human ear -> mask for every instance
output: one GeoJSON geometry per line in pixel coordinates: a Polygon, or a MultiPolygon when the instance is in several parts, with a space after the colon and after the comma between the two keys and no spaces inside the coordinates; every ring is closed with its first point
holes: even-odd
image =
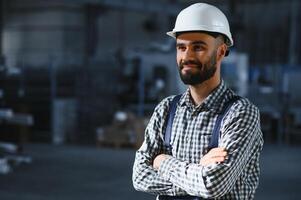
{"type": "Polygon", "coordinates": [[[226,43],[225,45],[224,43],[220,45],[217,50],[217,60],[221,60],[225,57],[227,50],[227,48],[226,43]]]}

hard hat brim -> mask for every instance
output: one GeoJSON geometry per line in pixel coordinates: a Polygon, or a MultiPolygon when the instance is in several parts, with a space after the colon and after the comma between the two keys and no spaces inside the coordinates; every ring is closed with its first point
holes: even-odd
{"type": "Polygon", "coordinates": [[[165,33],[167,34],[167,35],[176,39],[176,36],[175,32],[171,31],[165,33]]]}
{"type": "MultiPolygon", "coordinates": [[[[226,45],[229,47],[233,46],[233,42],[232,38],[229,38],[229,37],[225,35],[228,39],[227,38],[226,45]]],[[[167,35],[175,39],[176,39],[176,33],[178,33],[174,31],[173,31],[166,32],[167,35]]],[[[198,31],[202,32],[204,30],[194,30],[196,31],[192,30],[191,31],[192,32],[198,31]]],[[[186,31],[184,31],[182,32],[186,32],[186,31]]],[[[188,32],[189,32],[188,30],[187,33],[188,32]]],[[[221,32],[220,34],[222,34],[221,32]]]]}

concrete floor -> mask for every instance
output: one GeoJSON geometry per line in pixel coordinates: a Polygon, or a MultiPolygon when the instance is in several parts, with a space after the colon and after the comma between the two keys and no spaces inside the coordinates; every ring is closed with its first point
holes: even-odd
{"type": "MultiPolygon", "coordinates": [[[[0,200],[82,200],[84,199],[127,200],[137,199],[150,200],[156,199],[154,196],[134,191],[131,181],[132,165],[134,157],[134,151],[127,149],[120,150],[108,149],[99,149],[92,147],[64,146],[56,146],[41,144],[31,144],[25,147],[27,153],[33,157],[33,164],[24,164],[16,167],[12,173],[0,176],[0,200]]],[[[255,199],[262,200],[294,200],[301,199],[301,147],[292,147],[284,146],[266,145],[261,158],[262,166],[262,170],[259,188],[255,199]]]]}

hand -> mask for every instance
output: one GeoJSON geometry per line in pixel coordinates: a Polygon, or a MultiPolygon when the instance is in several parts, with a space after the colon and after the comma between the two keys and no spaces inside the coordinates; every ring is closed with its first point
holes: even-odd
{"type": "Polygon", "coordinates": [[[215,148],[211,149],[208,153],[204,155],[200,161],[200,164],[203,166],[208,166],[208,165],[222,162],[226,159],[227,155],[225,148],[221,147],[217,148],[215,148]]]}
{"type": "Polygon", "coordinates": [[[153,162],[153,168],[157,170],[158,170],[162,162],[167,159],[170,155],[164,154],[160,154],[156,156],[153,162]]]}

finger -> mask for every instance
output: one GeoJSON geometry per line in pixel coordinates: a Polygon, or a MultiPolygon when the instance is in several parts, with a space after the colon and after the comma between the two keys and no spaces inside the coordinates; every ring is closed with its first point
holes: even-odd
{"type": "Polygon", "coordinates": [[[210,157],[223,157],[227,156],[227,152],[223,151],[224,152],[218,152],[210,154],[207,155],[210,157]]]}
{"type": "Polygon", "coordinates": [[[211,159],[207,161],[207,165],[210,164],[214,164],[219,163],[224,161],[226,159],[223,157],[217,157],[215,158],[211,158],[211,159]]]}
{"type": "Polygon", "coordinates": [[[207,153],[204,157],[205,157],[205,156],[209,158],[214,157],[226,157],[228,155],[226,151],[222,151],[224,152],[211,152],[207,153]]]}
{"type": "Polygon", "coordinates": [[[223,152],[227,150],[223,147],[219,147],[211,149],[208,153],[210,153],[223,152]]]}
{"type": "Polygon", "coordinates": [[[208,166],[208,165],[220,163],[224,161],[223,159],[215,159],[213,160],[209,160],[202,162],[199,163],[203,166],[208,166]]]}
{"type": "Polygon", "coordinates": [[[216,157],[211,159],[213,163],[214,162],[221,162],[225,160],[225,157],[216,157]]]}
{"type": "Polygon", "coordinates": [[[203,157],[200,162],[201,165],[206,166],[210,164],[213,164],[225,161],[226,157],[222,156],[218,156],[220,157],[203,157]]]}

